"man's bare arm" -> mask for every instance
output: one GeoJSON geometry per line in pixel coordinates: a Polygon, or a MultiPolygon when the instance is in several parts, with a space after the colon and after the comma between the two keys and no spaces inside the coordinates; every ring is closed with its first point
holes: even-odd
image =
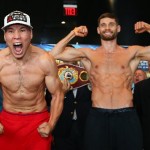
{"type": "Polygon", "coordinates": [[[135,31],[135,33],[139,33],[148,32],[150,33],[150,24],[147,23],[142,21],[137,21],[139,22],[136,22],[134,27],[135,31]]]}
{"type": "Polygon", "coordinates": [[[50,52],[56,59],[56,57],[57,55],[64,51],[64,50],[66,46],[74,37],[78,36],[79,37],[83,37],[87,36],[88,32],[87,28],[85,27],[87,26],[78,26],[80,27],[75,27],[68,35],[58,42],[50,52]]]}
{"type": "Polygon", "coordinates": [[[43,66],[45,66],[45,71],[47,75],[46,76],[45,81],[47,88],[51,94],[52,96],[50,112],[50,117],[49,122],[45,122],[38,127],[38,131],[42,137],[48,137],[51,132],[54,128],[57,122],[59,117],[61,114],[63,109],[64,97],[64,90],[62,88],[62,84],[58,76],[58,71],[57,66],[55,60],[52,56],[47,54],[47,55],[51,57],[49,57],[49,61],[45,61],[43,66]]]}
{"type": "MultiPolygon", "coordinates": [[[[132,46],[128,48],[131,49],[132,52],[135,52],[135,58],[137,58],[133,60],[134,63],[133,64],[135,63],[136,64],[134,68],[134,70],[137,65],[137,63],[138,63],[142,60],[146,60],[150,61],[150,46],[142,46],[134,45],[136,46],[132,46]]],[[[135,23],[134,28],[135,29],[135,33],[140,33],[149,32],[150,34],[150,24],[147,23],[142,21],[139,21],[135,23]]]]}

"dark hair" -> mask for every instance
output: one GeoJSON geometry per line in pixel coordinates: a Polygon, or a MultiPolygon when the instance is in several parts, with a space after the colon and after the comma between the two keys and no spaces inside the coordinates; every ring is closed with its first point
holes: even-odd
{"type": "Polygon", "coordinates": [[[119,24],[119,21],[115,14],[111,13],[104,13],[101,15],[100,16],[98,19],[98,25],[99,27],[100,20],[104,18],[108,18],[115,19],[116,23],[119,24]]]}

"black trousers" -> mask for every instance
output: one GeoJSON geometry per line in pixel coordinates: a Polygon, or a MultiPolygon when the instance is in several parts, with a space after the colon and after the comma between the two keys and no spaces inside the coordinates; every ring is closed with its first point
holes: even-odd
{"type": "Polygon", "coordinates": [[[92,108],[87,119],[85,133],[84,150],[142,150],[142,132],[140,122],[136,112],[135,109],[132,108],[110,109],[92,108]]]}

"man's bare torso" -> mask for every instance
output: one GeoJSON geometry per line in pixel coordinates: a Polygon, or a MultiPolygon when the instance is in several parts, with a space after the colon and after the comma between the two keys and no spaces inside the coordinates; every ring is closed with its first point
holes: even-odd
{"type": "MultiPolygon", "coordinates": [[[[116,51],[112,52],[107,52],[100,48],[94,51],[89,51],[87,55],[89,55],[86,57],[90,60],[91,64],[91,68],[87,68],[86,66],[88,66],[86,61],[83,60],[83,63],[89,74],[92,85],[92,103],[93,107],[97,107],[113,109],[118,108],[127,107],[131,107],[133,106],[132,101],[132,97],[131,86],[132,80],[133,70],[131,70],[130,63],[133,58],[133,54],[129,54],[129,50],[119,47],[118,47],[116,51]]],[[[138,66],[134,66],[135,69],[138,66]]]]}
{"type": "Polygon", "coordinates": [[[3,94],[3,106],[5,110],[12,112],[32,112],[41,111],[46,108],[46,104],[44,98],[44,92],[45,86],[44,77],[44,73],[40,67],[39,61],[41,54],[42,56],[45,52],[39,49],[33,49],[37,51],[32,52],[30,56],[23,62],[25,63],[20,63],[14,59],[13,58],[10,53],[8,49],[4,49],[0,54],[0,81],[2,86],[3,94]]]}

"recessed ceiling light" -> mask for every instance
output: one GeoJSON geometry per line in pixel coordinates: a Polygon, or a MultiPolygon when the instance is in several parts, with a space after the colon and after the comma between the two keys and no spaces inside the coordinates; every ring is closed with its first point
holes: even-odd
{"type": "Polygon", "coordinates": [[[64,21],[62,21],[61,24],[66,24],[66,22],[64,21]]]}

